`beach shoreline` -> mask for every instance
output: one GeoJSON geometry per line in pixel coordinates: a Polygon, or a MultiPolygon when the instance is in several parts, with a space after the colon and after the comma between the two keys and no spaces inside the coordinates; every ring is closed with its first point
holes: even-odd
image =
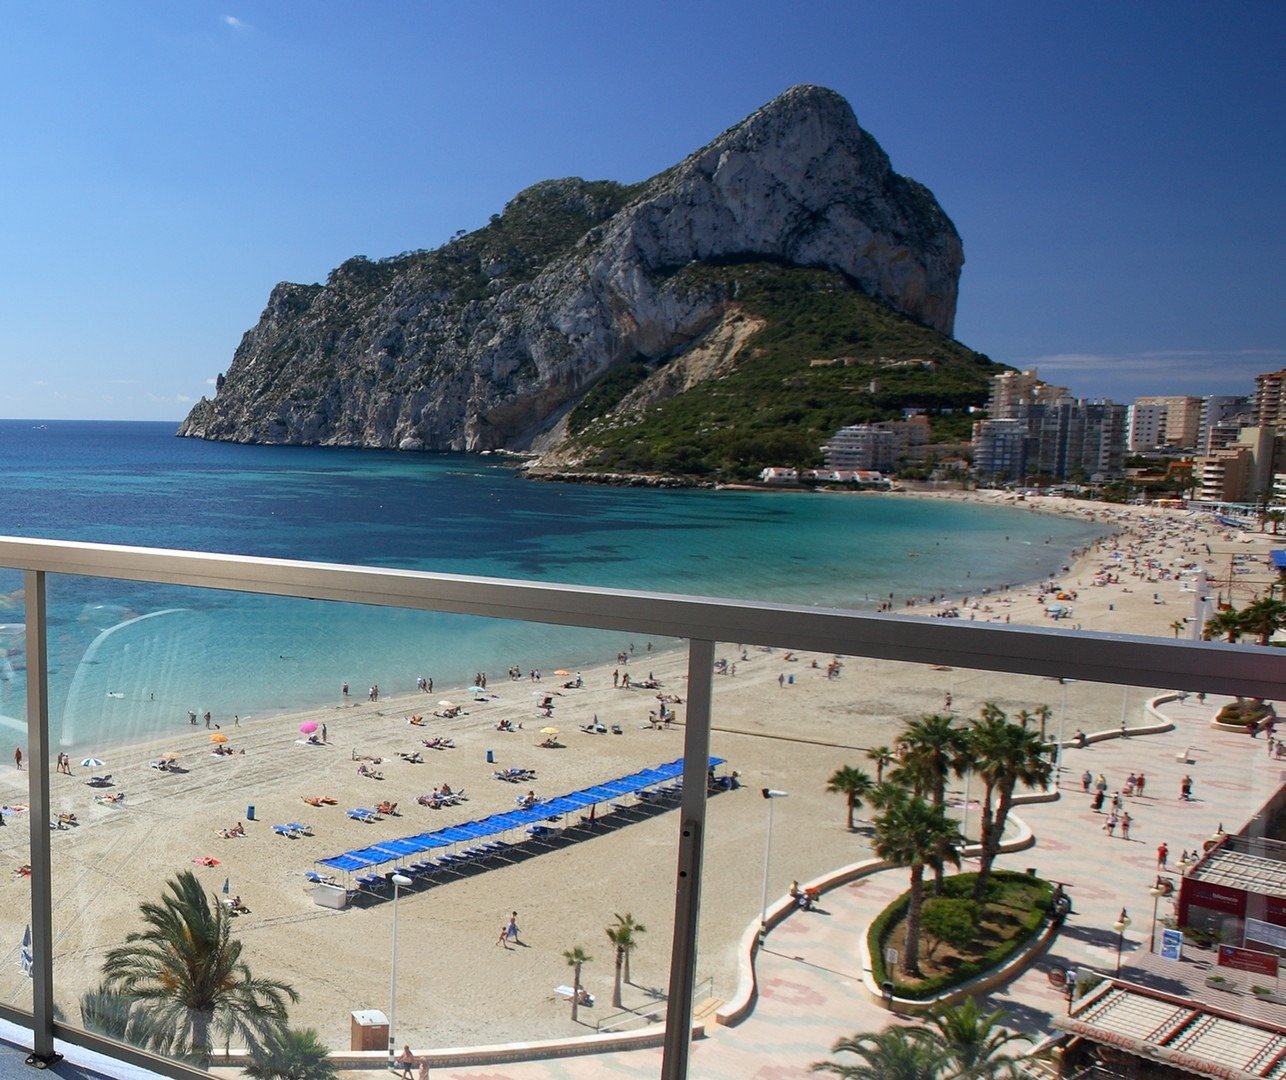
{"type": "MultiPolygon", "coordinates": [[[[387,1007],[392,904],[386,902],[336,912],[313,905],[303,875],[317,860],[365,845],[507,810],[529,787],[545,799],[682,756],[682,727],[650,727],[655,691],[613,687],[613,671],[655,676],[663,692],[686,700],[686,649],[648,651],[646,639],[604,635],[604,661],[582,669],[583,689],[563,687],[577,675],[510,680],[491,672],[485,701],[469,701],[467,687],[403,694],[334,702],[329,707],[261,717],[215,732],[180,722],[173,733],[106,753],[102,769],[81,769],[76,748],[71,776],[52,775],[52,809],[77,815],[82,824],[53,834],[58,1005],[77,1023],[76,991],[95,986],[104,953],[137,926],[138,902],[156,899],[166,878],[189,868],[216,894],[225,882],[251,909],[234,924],[255,974],[286,980],[302,992],[291,1023],[317,1028],[327,1043],[347,1047],[350,1010],[387,1007]],[[469,801],[449,810],[429,810],[414,799],[445,781],[466,791],[469,801]],[[399,803],[399,814],[369,826],[345,817],[344,810],[383,799],[399,803]],[[109,771],[124,802],[101,806],[85,779],[109,771]],[[525,785],[501,784],[491,773],[507,766],[534,767],[537,778],[525,785]],[[327,745],[308,745],[298,726],[308,719],[327,726],[327,745]],[[287,821],[311,824],[312,835],[287,840],[270,827],[287,821]],[[557,726],[562,750],[536,747],[542,726],[557,726]],[[185,772],[162,772],[147,763],[174,752],[185,772]],[[432,717],[442,700],[465,706],[455,719],[432,717]],[[456,748],[434,751],[421,744],[432,735],[452,738],[456,748]],[[211,755],[213,734],[227,735],[233,755],[211,755]],[[552,717],[538,715],[535,693],[552,694],[552,717]],[[621,735],[580,731],[595,716],[621,735]],[[332,795],[333,806],[309,807],[303,795],[332,795]],[[216,834],[241,822],[248,836],[229,840],[216,834]],[[384,773],[384,781],[357,775],[359,763],[384,773]],[[398,756],[419,749],[422,764],[398,756]],[[516,731],[495,729],[506,718],[516,731]]],[[[843,799],[825,791],[828,775],[846,763],[874,772],[863,748],[893,741],[903,719],[945,709],[967,719],[991,699],[1011,711],[1048,703],[1072,727],[1107,726],[1127,708],[1140,708],[1148,693],[1085,685],[1058,687],[1047,680],[847,658],[837,679],[825,677],[830,657],[723,643],[716,652],[736,673],[716,676],[711,748],[746,785],[711,799],[697,977],[713,979],[714,997],[730,994],[739,937],[760,908],[766,826],[760,786],[790,791],[778,810],[768,894],[860,857],[867,837],[845,829],[843,799]]],[[[678,817],[668,809],[490,871],[404,892],[400,903],[398,1038],[416,1045],[465,1045],[584,1033],[552,988],[569,980],[562,952],[580,943],[595,958],[583,975],[598,1002],[588,1018],[609,1014],[613,965],[603,927],[627,910],[648,928],[632,961],[637,986],[626,989],[626,1004],[643,1007],[667,982],[678,817]],[[497,927],[518,909],[524,946],[498,946],[497,927]]],[[[1270,537],[1244,542],[1174,512],[1093,507],[1108,534],[1054,576],[1069,596],[1070,617],[1051,619],[1042,581],[971,597],[949,596],[964,618],[1170,637],[1170,625],[1192,611],[1181,567],[1204,543],[1214,561],[1268,550],[1270,537]],[[1103,565],[1119,569],[1117,582],[1094,584],[1103,565]]],[[[29,883],[15,874],[0,881],[8,900],[0,931],[17,945],[29,883]]],[[[0,849],[13,866],[26,861],[27,814],[6,817],[0,849]]],[[[12,966],[0,967],[0,996],[19,1006],[30,985],[12,966]]],[[[0,776],[0,798],[22,803],[26,777],[12,770],[0,776]]],[[[941,607],[925,599],[896,613],[915,618],[941,607]]]]}

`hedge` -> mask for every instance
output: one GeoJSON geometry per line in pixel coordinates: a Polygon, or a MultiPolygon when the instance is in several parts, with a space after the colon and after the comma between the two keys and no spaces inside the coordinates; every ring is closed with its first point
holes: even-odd
{"type": "MultiPolygon", "coordinates": [[[[1013,938],[998,945],[977,959],[962,964],[953,972],[911,984],[900,982],[894,973],[892,979],[894,996],[915,1000],[930,998],[998,966],[1026,943],[1042,924],[1049,913],[1053,889],[1050,882],[1017,871],[995,870],[991,874],[992,881],[1035,885],[1040,891],[1040,898],[1024,920],[1023,930],[1013,938]]],[[[868,930],[867,941],[874,980],[880,986],[891,979],[884,958],[884,946],[891,926],[903,916],[910,900],[910,889],[887,906],[872,922],[868,930]]],[[[943,897],[962,898],[971,896],[977,873],[956,874],[944,880],[943,897]]]]}

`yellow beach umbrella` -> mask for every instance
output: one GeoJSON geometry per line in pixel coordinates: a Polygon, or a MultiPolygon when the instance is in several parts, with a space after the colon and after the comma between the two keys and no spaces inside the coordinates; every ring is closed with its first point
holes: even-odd
{"type": "Polygon", "coordinates": [[[216,733],[209,736],[211,742],[218,743],[225,743],[229,741],[228,736],[221,733],[216,733]]]}
{"type": "Polygon", "coordinates": [[[560,729],[553,727],[545,727],[540,729],[540,733],[548,735],[556,735],[560,733],[560,729]]]}

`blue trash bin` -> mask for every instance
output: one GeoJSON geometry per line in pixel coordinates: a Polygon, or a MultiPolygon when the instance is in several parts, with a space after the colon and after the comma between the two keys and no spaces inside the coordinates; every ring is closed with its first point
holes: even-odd
{"type": "Polygon", "coordinates": [[[494,763],[494,755],[492,749],[488,749],[486,752],[486,759],[487,763],[494,763]]]}
{"type": "Polygon", "coordinates": [[[247,820],[255,820],[255,806],[251,804],[247,806],[246,814],[247,820]]]}

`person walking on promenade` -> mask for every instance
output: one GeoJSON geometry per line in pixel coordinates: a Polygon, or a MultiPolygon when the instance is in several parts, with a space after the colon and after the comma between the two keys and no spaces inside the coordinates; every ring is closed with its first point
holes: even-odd
{"type": "Polygon", "coordinates": [[[402,1080],[414,1080],[412,1073],[412,1068],[417,1064],[415,1058],[410,1049],[409,1045],[404,1045],[404,1049],[397,1059],[397,1065],[402,1071],[402,1080]]]}
{"type": "Polygon", "coordinates": [[[1141,771],[1137,774],[1135,789],[1137,797],[1142,798],[1144,794],[1144,790],[1146,781],[1145,774],[1141,771]]]}
{"type": "Polygon", "coordinates": [[[1082,774],[1081,780],[1083,791],[1087,793],[1089,792],[1093,779],[1092,775],[1088,769],[1082,774]]]}
{"type": "Polygon", "coordinates": [[[1185,801],[1190,801],[1193,782],[1190,776],[1185,774],[1181,782],[1180,798],[1185,801]]]}
{"type": "Polygon", "coordinates": [[[1131,816],[1127,811],[1121,815],[1120,823],[1122,838],[1127,841],[1129,840],[1129,833],[1132,822],[1131,816]]]}
{"type": "Polygon", "coordinates": [[[1165,870],[1168,858],[1168,846],[1164,841],[1157,847],[1157,866],[1158,870],[1165,870]]]}
{"type": "Polygon", "coordinates": [[[1092,802],[1092,808],[1095,813],[1101,812],[1105,799],[1105,793],[1102,791],[1097,791],[1092,802]]]}
{"type": "Polygon", "coordinates": [[[1114,837],[1116,827],[1118,823],[1118,817],[1115,811],[1111,811],[1104,825],[1104,829],[1107,833],[1109,837],[1114,837]]]}

